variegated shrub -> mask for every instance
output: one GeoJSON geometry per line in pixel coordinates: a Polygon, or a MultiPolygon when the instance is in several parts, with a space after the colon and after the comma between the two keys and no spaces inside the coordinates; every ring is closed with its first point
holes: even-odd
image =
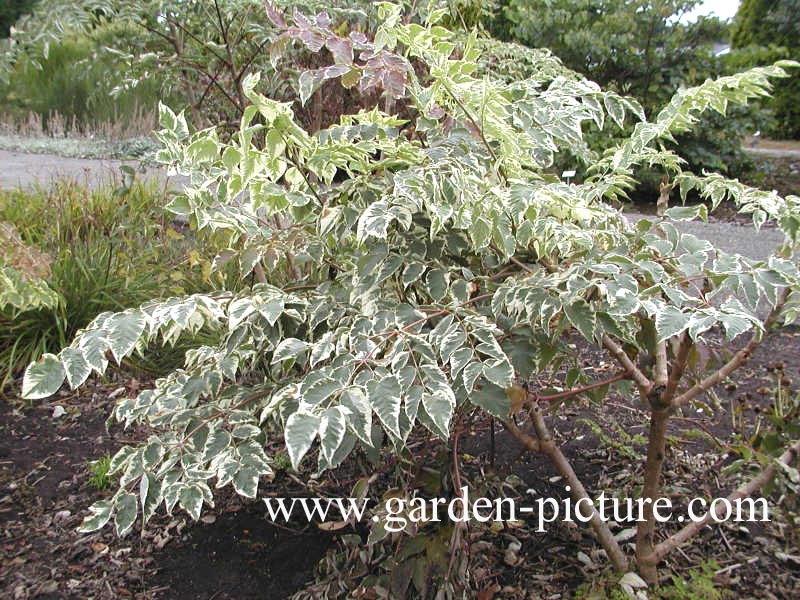
{"type": "MultiPolygon", "coordinates": [[[[382,23],[373,36],[337,33],[325,15],[288,17],[268,4],[268,13],[278,32],[272,56],[298,41],[314,52],[329,49],[334,65],[300,78],[300,95],[306,100],[325,79],[339,78],[344,86],[383,91],[382,109],[397,107],[400,117],[375,108],[342,117],[339,124],[312,134],[297,126],[291,106],[260,95],[258,75],[247,76],[242,87],[249,101],[238,133],[224,142],[214,129],[192,132],[183,115],[161,106],[160,160],[191,181],[166,208],[227,243],[214,268],[235,268],[253,283],[243,291],[175,298],[97,317],[68,347],[29,366],[23,383],[26,398],[46,398],[66,383],[73,389],[132,353],[201,329],[217,332],[218,343],[188,351],[184,367],[156,381],[154,388],[117,402],[114,417],[125,424],[146,423],[157,432],[141,446],[121,448],[110,468],[121,476],[115,495],[94,505],[82,529],[92,531],[113,520],[120,535],[131,529],[139,514],[145,523],[160,507],[185,509],[195,520],[213,500],[213,489],[231,484],[241,496],[256,497],[260,478],[272,474],[266,441],[281,435],[294,468],[313,453],[319,472],[338,466],[358,449],[402,448],[415,427],[447,441],[456,415],[480,409],[498,419],[529,449],[545,452],[572,483],[575,475],[547,432],[535,390],[516,396],[506,390],[567,359],[564,334],[573,330],[620,362],[617,377],[562,393],[561,398],[609,385],[624,385],[632,402],[644,401],[653,411],[644,495],[658,497],[666,420],[739,366],[778,318],[795,319],[798,278],[796,259],[800,199],[755,190],[717,175],[682,172],[681,160],[661,146],[675,133],[689,129],[703,110],[719,110],[768,94],[769,78],[786,76],[787,62],[682,90],[650,121],[637,103],[565,71],[556,74],[548,55],[541,76],[509,83],[479,68],[479,51],[436,23],[442,12],[432,11],[423,24],[406,23],[398,6],[381,4],[382,23]],[[696,190],[713,208],[726,199],[751,216],[756,227],[772,220],[785,234],[785,243],[766,261],[721,252],[702,239],[681,232],[674,222],[707,218],[706,205],[670,207],[662,217],[630,223],[613,203],[633,185],[639,165],[660,166],[682,195],[696,190]],[[751,334],[744,351],[705,379],[686,382],[685,367],[694,345],[716,327],[730,340],[751,334]],[[590,127],[625,139],[602,157],[595,155],[582,138],[590,127]],[[591,169],[581,183],[563,182],[553,171],[554,160],[566,157],[591,169]],[[510,417],[528,413],[536,436],[510,417]],[[645,353],[654,358],[646,367],[636,358],[645,353]]],[[[655,543],[652,516],[639,530],[638,568],[649,581],[655,581],[655,566],[669,548],[655,543]]],[[[627,558],[598,518],[592,524],[615,567],[626,570],[627,558]]],[[[789,468],[799,446],[766,463],[764,469],[789,468]]],[[[565,388],[577,383],[573,369],[565,388]]]]}

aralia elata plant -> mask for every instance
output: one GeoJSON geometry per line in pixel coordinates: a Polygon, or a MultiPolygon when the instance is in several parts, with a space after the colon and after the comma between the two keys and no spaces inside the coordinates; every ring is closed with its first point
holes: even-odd
{"type": "MultiPolygon", "coordinates": [[[[281,434],[294,468],[315,448],[318,473],[338,466],[358,449],[402,451],[411,432],[422,428],[444,440],[457,438],[459,416],[479,410],[501,421],[525,449],[546,454],[568,482],[575,500],[589,495],[550,433],[544,408],[588,392],[601,399],[610,386],[620,386],[631,402],[644,402],[651,414],[643,490],[646,512],[636,540],[636,568],[648,583],[657,583],[657,563],[707,523],[692,524],[660,540],[651,504],[660,495],[668,419],[740,367],[778,321],[795,319],[799,275],[794,258],[800,224],[800,199],[756,190],[714,174],[691,174],[661,143],[690,128],[700,113],[761,97],[792,62],[759,68],[683,90],[650,122],[635,102],[576,77],[546,76],[508,83],[477,72],[478,53],[471,39],[462,45],[436,21],[444,14],[433,10],[422,24],[406,22],[398,5],[380,4],[381,23],[372,38],[331,28],[327,15],[288,17],[267,3],[267,11],[278,32],[273,57],[289,44],[302,43],[311,51],[330,50],[334,65],[300,78],[303,100],[326,78],[340,77],[344,86],[384,90],[383,108],[403,105],[403,119],[376,108],[341,117],[341,123],[310,135],[296,124],[291,107],[258,94],[258,75],[245,77],[241,89],[249,100],[238,133],[223,143],[213,128],[192,133],[183,115],[161,106],[160,160],[191,181],[166,208],[227,241],[214,266],[234,265],[255,283],[247,289],[156,301],[120,313],[99,315],[68,347],[29,366],[22,387],[26,398],[47,398],[66,382],[71,388],[156,341],[166,344],[202,328],[218,332],[218,343],[188,351],[184,367],[156,381],[154,387],[117,403],[113,417],[127,425],[144,422],[156,431],[143,445],[123,447],[113,458],[110,471],[121,476],[116,494],[93,505],[82,529],[93,532],[113,519],[118,534],[129,532],[140,513],[145,524],[162,503],[168,512],[180,507],[197,520],[204,504],[213,505],[212,487],[231,485],[241,496],[256,498],[260,478],[272,475],[266,441],[281,434]],[[629,223],[611,203],[633,185],[637,165],[660,165],[683,196],[693,189],[715,207],[725,198],[753,217],[755,227],[772,220],[787,236],[769,260],[757,261],[719,251],[706,241],[679,231],[674,222],[707,218],[706,205],[669,207],[662,217],[629,223]],[[562,362],[568,353],[564,335],[572,331],[604,350],[619,364],[618,374],[604,381],[565,381],[564,391],[546,396],[515,384],[562,362]],[[751,336],[727,363],[694,377],[698,347],[713,328],[730,340],[751,336]],[[584,128],[622,128],[628,118],[635,121],[631,135],[600,158],[583,141],[584,128]],[[563,183],[549,169],[562,152],[586,163],[591,173],[582,183],[563,183]]],[[[750,494],[781,471],[795,478],[800,441],[789,439],[733,497],[750,494]]],[[[615,569],[626,573],[630,561],[595,510],[590,523],[615,569]]]]}

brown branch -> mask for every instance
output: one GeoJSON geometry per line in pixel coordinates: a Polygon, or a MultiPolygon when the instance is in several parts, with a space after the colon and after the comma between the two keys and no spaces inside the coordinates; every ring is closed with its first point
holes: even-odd
{"type": "Polygon", "coordinates": [[[452,473],[452,479],[454,487],[454,493],[460,496],[462,487],[460,473],[458,457],[459,439],[462,432],[461,418],[458,416],[454,429],[453,438],[453,447],[452,452],[453,456],[452,473]]]}
{"type": "Polygon", "coordinates": [[[654,377],[653,382],[654,390],[656,390],[660,393],[666,388],[669,377],[668,370],[667,353],[666,340],[664,340],[656,343],[654,355],[654,368],[653,373],[654,377]]]}
{"type": "Polygon", "coordinates": [[[683,332],[669,376],[665,391],[662,396],[665,402],[671,402],[683,376],[688,359],[689,353],[694,344],[687,332],[683,332]]]}
{"type": "Polygon", "coordinates": [[[534,393],[529,394],[527,402],[552,402],[572,397],[616,382],[625,379],[631,379],[631,374],[626,371],[617,374],[607,379],[591,383],[584,386],[548,395],[540,396],[534,393]]]}
{"type": "Polygon", "coordinates": [[[500,419],[500,421],[511,435],[527,450],[531,452],[537,453],[542,451],[539,441],[535,439],[516,425],[512,419],[500,419]]]}
{"type": "MultiPolygon", "coordinates": [[[[751,496],[769,482],[776,474],[780,464],[789,465],[800,456],[800,439],[791,446],[776,460],[752,479],[735,490],[727,498],[728,502],[733,503],[741,499],[751,496]]],[[[649,562],[657,563],[673,550],[695,535],[712,520],[712,514],[707,514],[702,520],[690,523],[655,547],[651,556],[646,557],[649,562]]]]}
{"type": "Polygon", "coordinates": [[[242,113],[244,109],[242,108],[237,99],[230,95],[223,85],[218,82],[218,74],[212,74],[200,64],[184,59],[183,61],[185,68],[193,70],[207,77],[210,81],[212,86],[221,92],[239,113],[242,113]]]}
{"type": "Polygon", "coordinates": [[[190,30],[181,23],[174,19],[170,19],[170,24],[173,25],[179,29],[188,37],[193,40],[202,48],[206,49],[216,58],[221,62],[226,63],[225,58],[220,55],[190,30]]]}
{"type": "Polygon", "coordinates": [[[736,353],[728,362],[711,375],[707,377],[682,394],[671,401],[672,411],[687,404],[695,397],[720,383],[734,371],[748,361],[754,351],[759,345],[777,319],[787,299],[790,291],[787,286],[783,291],[776,304],[763,324],[763,330],[755,331],[747,345],[736,353]]]}
{"type": "Polygon", "coordinates": [[[567,482],[570,488],[570,494],[575,502],[586,499],[584,505],[588,504],[591,508],[591,518],[589,522],[599,541],[616,570],[621,573],[625,573],[628,569],[628,560],[613,535],[608,525],[599,514],[586,490],[566,457],[555,443],[547,428],[541,409],[536,404],[530,412],[542,452],[546,454],[558,471],[567,482]]]}
{"type": "Polygon", "coordinates": [[[654,383],[648,378],[644,374],[627,355],[619,344],[612,339],[608,334],[604,334],[602,338],[603,345],[617,360],[630,375],[631,379],[638,385],[644,396],[649,395],[654,383]]]}
{"type": "MultiPolygon", "coordinates": [[[[447,574],[449,578],[459,556],[462,544],[467,545],[466,537],[464,534],[467,528],[467,520],[458,520],[454,524],[449,546],[451,551],[447,574]]],[[[454,494],[458,497],[464,499],[462,495],[462,486],[460,474],[458,457],[459,439],[462,432],[461,418],[459,416],[455,425],[453,437],[452,462],[452,479],[454,487],[454,494]]]]}
{"type": "Polygon", "coordinates": [[[514,264],[521,268],[527,272],[532,274],[536,272],[534,270],[517,259],[515,257],[511,256],[509,260],[514,264]]]}
{"type": "Polygon", "coordinates": [[[244,63],[244,64],[238,71],[235,76],[235,80],[241,84],[241,81],[247,70],[251,66],[254,61],[262,55],[261,53],[264,47],[272,41],[271,39],[266,39],[258,45],[255,51],[251,55],[244,63]]]}
{"type": "Polygon", "coordinates": [[[230,22],[227,27],[224,22],[218,0],[214,0],[214,6],[223,41],[227,54],[227,60],[225,63],[234,81],[236,88],[236,92],[240,106],[244,106],[246,100],[244,96],[240,78],[237,76],[236,69],[235,59],[233,54],[232,43],[229,36],[229,28],[230,22]]]}

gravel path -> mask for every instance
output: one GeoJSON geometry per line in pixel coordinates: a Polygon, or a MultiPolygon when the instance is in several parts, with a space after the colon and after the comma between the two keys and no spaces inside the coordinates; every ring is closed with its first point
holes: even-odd
{"type": "MultiPolygon", "coordinates": [[[[0,189],[44,185],[56,176],[66,177],[93,187],[120,180],[119,166],[125,164],[138,168],[138,161],[67,158],[55,155],[37,154],[0,150],[0,189]]],[[[681,230],[705,239],[725,251],[738,253],[756,259],[765,258],[782,240],[782,234],[778,230],[766,228],[757,233],[752,226],[722,221],[713,221],[707,224],[695,222],[678,224],[681,230]]],[[[156,168],[151,168],[139,177],[165,179],[164,172],[156,168]]],[[[635,213],[627,213],[630,218],[636,220],[645,216],[635,213]]],[[[180,183],[180,179],[170,179],[170,186],[177,187],[180,183]]]]}
{"type": "Polygon", "coordinates": [[[748,147],[750,148],[745,148],[746,151],[753,154],[787,158],[800,159],[800,149],[782,148],[748,147]]]}
{"type": "MultiPolygon", "coordinates": [[[[674,223],[681,232],[692,234],[702,239],[708,240],[715,247],[727,253],[737,253],[752,259],[765,259],[772,253],[776,246],[784,242],[784,236],[780,230],[770,227],[763,227],[759,232],[751,225],[730,221],[724,221],[710,220],[707,224],[699,221],[674,223]]],[[[625,212],[626,216],[632,220],[638,220],[642,218],[654,218],[654,216],[631,212],[625,212]]]]}

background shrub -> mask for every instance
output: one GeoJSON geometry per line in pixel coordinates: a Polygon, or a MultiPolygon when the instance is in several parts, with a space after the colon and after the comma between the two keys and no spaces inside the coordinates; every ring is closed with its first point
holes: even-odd
{"type": "MultiPolygon", "coordinates": [[[[160,209],[166,201],[162,191],[155,185],[135,184],[122,193],[112,187],[91,191],[69,182],[60,182],[51,187],[28,191],[0,192],[0,222],[13,226],[22,242],[32,248],[40,262],[49,261],[45,269],[29,275],[40,277],[58,296],[58,304],[20,311],[8,306],[0,308],[0,380],[4,383],[43,353],[63,347],[83,327],[101,312],[123,310],[152,298],[196,292],[212,288],[200,255],[204,247],[187,238],[189,232],[173,226],[160,209]],[[195,249],[189,256],[189,246],[195,249]]],[[[183,359],[170,348],[137,365],[150,369],[156,369],[183,359]]],[[[0,254],[0,265],[12,264],[7,247],[0,254]]]]}

